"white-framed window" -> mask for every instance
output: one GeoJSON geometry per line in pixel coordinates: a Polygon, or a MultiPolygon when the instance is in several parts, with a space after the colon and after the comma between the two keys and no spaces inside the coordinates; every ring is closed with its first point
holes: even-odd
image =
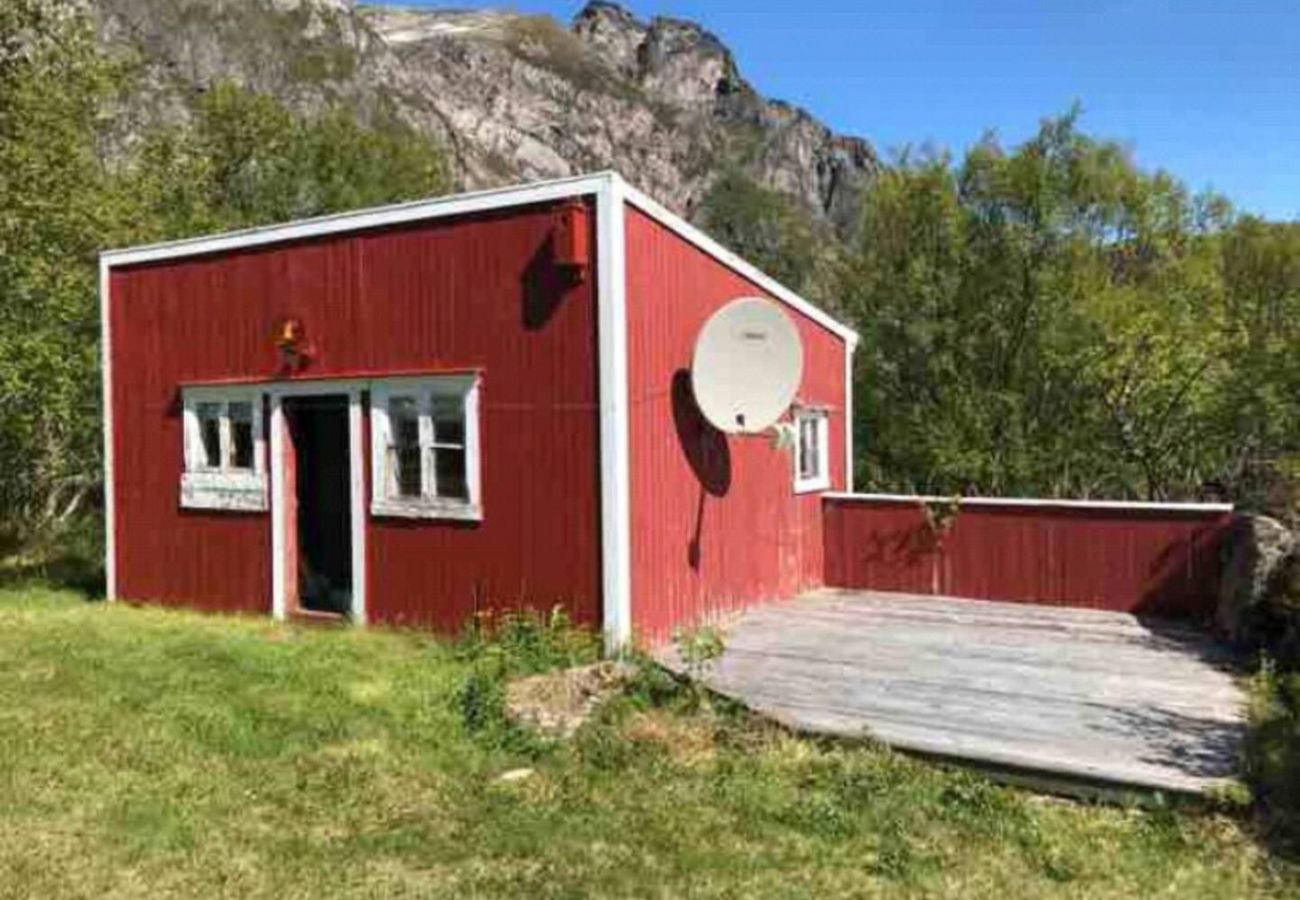
{"type": "Polygon", "coordinates": [[[262,392],[254,389],[215,387],[182,388],[184,443],[184,469],[181,486],[181,506],[188,508],[241,511],[263,511],[267,509],[267,476],[262,392]]]}
{"type": "Polygon", "coordinates": [[[414,518],[441,518],[476,521],[482,518],[480,491],[479,380],[475,374],[377,380],[372,383],[371,402],[372,436],[372,515],[414,518]]]}
{"type": "Polygon", "coordinates": [[[830,488],[829,414],[827,410],[808,407],[796,409],[794,417],[795,437],[793,458],[794,470],[794,491],[798,493],[826,490],[830,488]]]}

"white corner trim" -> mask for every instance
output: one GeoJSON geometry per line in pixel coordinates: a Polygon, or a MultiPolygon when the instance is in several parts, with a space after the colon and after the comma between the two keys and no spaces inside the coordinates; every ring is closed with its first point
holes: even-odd
{"type": "Polygon", "coordinates": [[[104,482],[106,599],[110,601],[117,599],[115,519],[115,490],[114,479],[111,328],[109,307],[110,291],[110,266],[102,257],[99,264],[99,280],[101,327],[100,355],[101,359],[104,482]]]}
{"type": "Polygon", "coordinates": [[[355,386],[349,392],[349,426],[351,501],[352,602],[352,618],[355,625],[364,626],[368,623],[368,600],[367,591],[368,573],[367,522],[364,514],[366,496],[364,462],[364,428],[365,424],[361,389],[355,386]]]}
{"type": "Polygon", "coordinates": [[[598,379],[601,462],[600,468],[603,625],[607,647],[613,652],[627,645],[632,637],[630,461],[629,410],[625,201],[628,188],[619,176],[608,178],[597,199],[598,333],[598,379]]]}
{"type": "Polygon", "coordinates": [[[348,232],[359,231],[419,221],[484,212],[601,193],[617,176],[611,173],[602,173],[511,187],[474,192],[306,219],[286,223],[158,244],[104,251],[100,263],[111,267],[210,254],[348,232]]]}
{"type": "Polygon", "coordinates": [[[283,407],[283,395],[271,392],[269,421],[270,435],[270,478],[272,533],[272,617],[276,620],[283,620],[287,617],[286,578],[285,565],[287,533],[287,515],[284,506],[284,487],[285,433],[286,423],[283,407]]]}
{"type": "Polygon", "coordinates": [[[824,495],[827,500],[896,503],[950,503],[956,498],[960,506],[981,507],[1009,507],[1054,508],[1130,511],[1165,511],[1179,513],[1230,513],[1236,509],[1232,503],[1188,503],[1060,499],[1046,498],[945,497],[934,495],[918,495],[883,493],[854,493],[832,492],[824,495]]]}
{"type": "Polygon", "coordinates": [[[844,347],[844,374],[845,396],[843,419],[845,450],[844,490],[849,493],[853,493],[855,476],[854,439],[855,413],[853,394],[854,390],[854,363],[857,346],[857,341],[848,341],[844,347]]]}
{"type": "Polygon", "coordinates": [[[840,322],[812,303],[767,275],[641,191],[625,185],[623,189],[626,201],[721,263],[757,285],[795,310],[842,339],[847,344],[856,345],[859,339],[857,332],[840,322]]]}

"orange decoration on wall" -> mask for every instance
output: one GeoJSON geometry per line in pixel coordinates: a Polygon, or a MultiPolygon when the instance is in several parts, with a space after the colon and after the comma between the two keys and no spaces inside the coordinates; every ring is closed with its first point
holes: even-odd
{"type": "Polygon", "coordinates": [[[291,374],[304,370],[314,357],[314,351],[308,342],[305,325],[299,318],[286,318],[277,325],[274,342],[281,358],[281,369],[291,374]]]}

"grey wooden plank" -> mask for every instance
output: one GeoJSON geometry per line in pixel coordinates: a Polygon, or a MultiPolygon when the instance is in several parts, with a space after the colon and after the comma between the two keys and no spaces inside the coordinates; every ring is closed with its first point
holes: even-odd
{"type": "Polygon", "coordinates": [[[1148,652],[1127,661],[1122,655],[1099,651],[1082,656],[1069,650],[1024,646],[1003,649],[969,646],[960,641],[935,641],[899,632],[879,629],[855,636],[837,634],[832,642],[795,625],[768,634],[757,634],[747,628],[729,635],[728,648],[734,655],[769,656],[772,662],[795,664],[833,664],[867,673],[925,671],[938,679],[949,669],[961,680],[982,674],[1038,680],[1045,668],[1050,667],[1054,677],[1040,682],[1043,690],[1061,689],[1084,696],[1112,691],[1201,702],[1236,702],[1241,694],[1234,677],[1189,658],[1172,663],[1148,652]]]}
{"type": "Polygon", "coordinates": [[[1239,721],[1241,697],[1236,686],[1212,690],[1194,685],[1163,685],[1151,680],[1151,689],[1139,690],[1121,675],[1099,683],[1055,673],[1052,678],[1043,679],[1031,665],[1017,668],[962,667],[954,670],[951,677],[914,674],[926,664],[912,659],[891,667],[863,666],[806,656],[788,658],[731,648],[722,665],[716,671],[715,680],[742,682],[751,679],[779,683],[784,677],[798,680],[800,671],[817,681],[828,692],[915,684],[960,694],[976,691],[981,695],[1000,694],[1020,703],[1041,703],[1047,705],[1113,706],[1121,708],[1138,703],[1223,721],[1239,721]]]}

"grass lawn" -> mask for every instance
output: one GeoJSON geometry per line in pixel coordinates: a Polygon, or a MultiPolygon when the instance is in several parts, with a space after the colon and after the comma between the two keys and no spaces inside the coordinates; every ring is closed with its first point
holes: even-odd
{"type": "Polygon", "coordinates": [[[568,742],[548,745],[482,722],[483,709],[467,717],[464,687],[484,664],[452,645],[412,634],[294,628],[256,619],[221,618],[87,603],[75,594],[30,587],[0,591],[0,896],[12,897],[651,896],[754,896],[1153,897],[1190,898],[1300,895],[1300,878],[1257,843],[1245,818],[1187,809],[1092,806],[1040,797],[870,747],[848,747],[795,738],[732,714],[702,712],[651,689],[632,692],[568,742]],[[501,782],[499,775],[524,766],[536,769],[532,778],[501,782]]]}

